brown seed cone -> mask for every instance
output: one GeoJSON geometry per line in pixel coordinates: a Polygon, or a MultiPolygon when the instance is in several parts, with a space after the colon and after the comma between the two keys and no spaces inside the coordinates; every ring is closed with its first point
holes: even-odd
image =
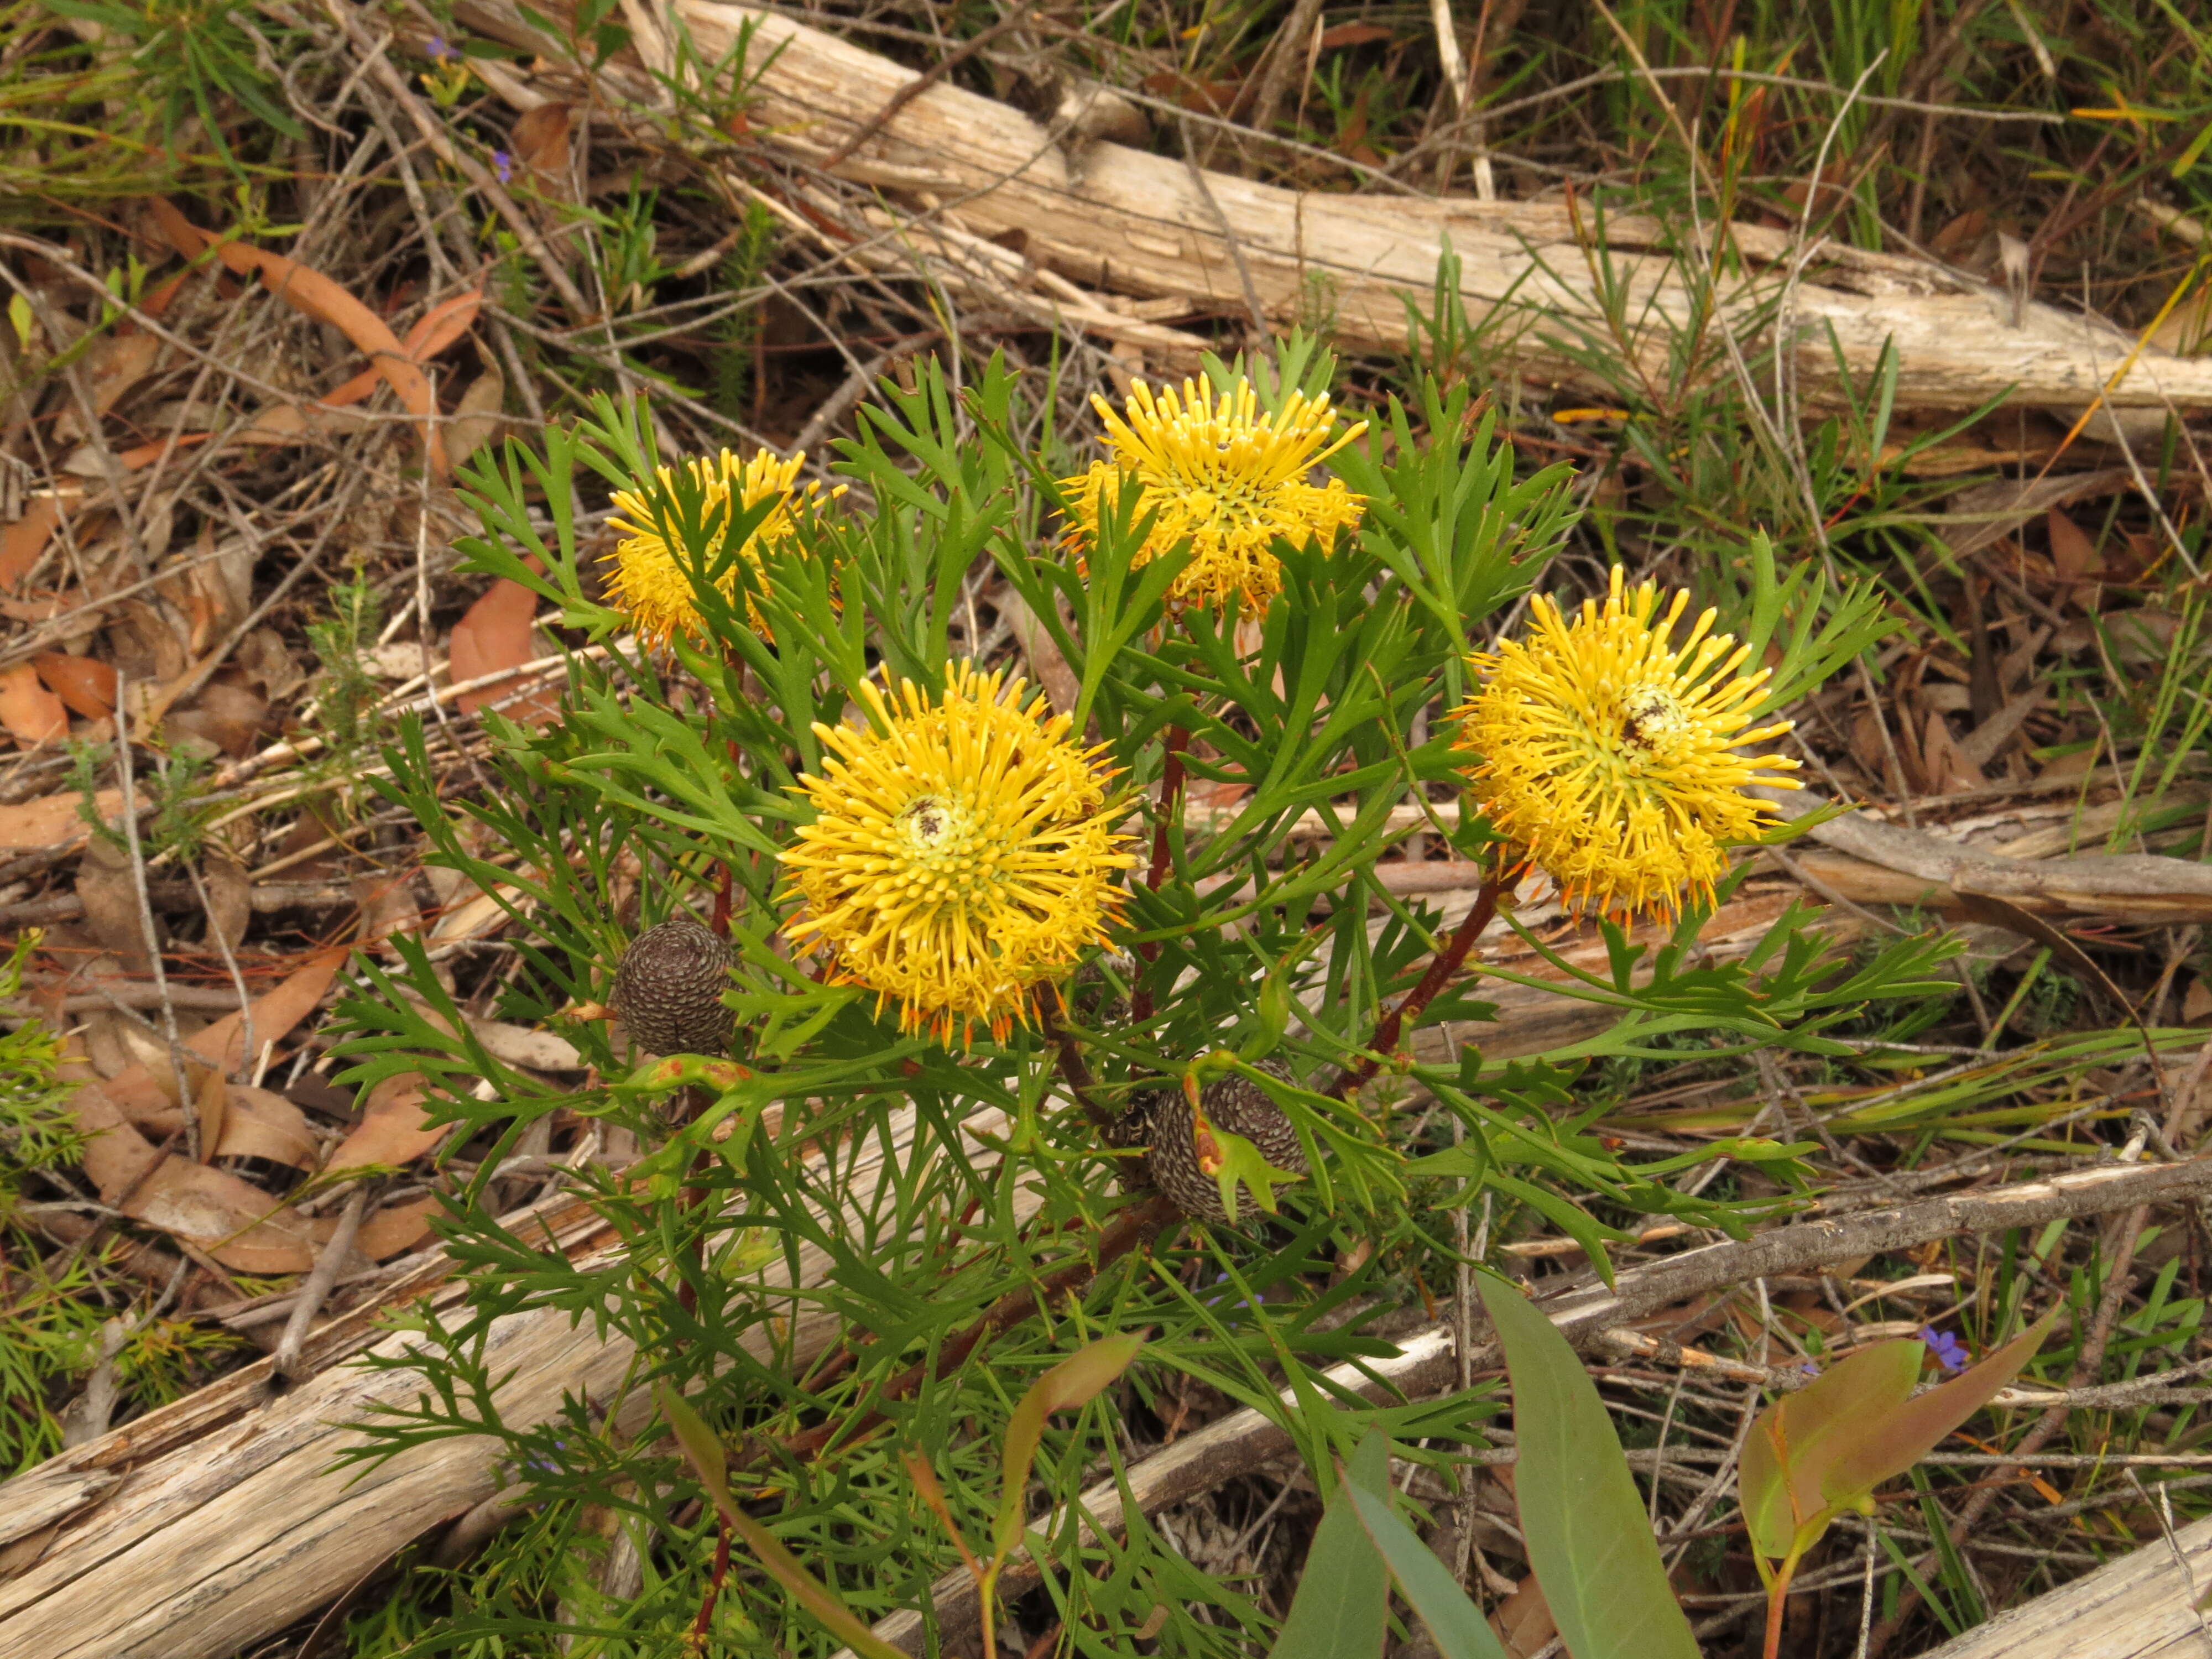
{"type": "MultiPolygon", "coordinates": [[[[1149,1119],[1150,1150],[1146,1159],[1154,1183],[1188,1218],[1221,1222],[1228,1218],[1217,1180],[1200,1165],[1194,1117],[1180,1089],[1153,1092],[1141,1108],[1149,1119]]],[[[1303,1176],[1310,1170],[1304,1151],[1289,1119],[1258,1085],[1238,1074],[1218,1078],[1201,1091],[1201,1107],[1212,1125],[1249,1139],[1270,1165],[1303,1176]]],[[[1248,1186],[1238,1183],[1239,1218],[1250,1215],[1259,1207],[1248,1186]]],[[[1278,1060],[1258,1061],[1259,1068],[1285,1082],[1297,1082],[1291,1073],[1278,1060]]]]}
{"type": "Polygon", "coordinates": [[[720,1000],[734,960],[727,943],[690,915],[679,913],[640,935],[625,952],[618,969],[610,1001],[638,1048],[654,1054],[702,1054],[718,1055],[728,1052],[734,1015],[720,1000]]]}

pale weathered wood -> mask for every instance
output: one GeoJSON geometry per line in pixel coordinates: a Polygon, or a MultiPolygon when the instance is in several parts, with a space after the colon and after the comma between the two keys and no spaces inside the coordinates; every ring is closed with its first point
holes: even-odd
{"type": "MultiPolygon", "coordinates": [[[[103,1502],[69,1522],[34,1565],[0,1586],[0,1654],[9,1659],[217,1659],[319,1607],[431,1526],[459,1514],[497,1489],[495,1443],[478,1437],[434,1441],[354,1477],[330,1473],[332,1459],[377,1406],[410,1403],[422,1389],[416,1370],[368,1371],[349,1366],[325,1372],[291,1394],[257,1401],[236,1387],[225,1396],[230,1409],[203,1416],[198,1432],[131,1468],[103,1502]]],[[[564,1395],[583,1394],[633,1425],[645,1416],[642,1400],[617,1398],[635,1356],[631,1344],[550,1310],[510,1315],[493,1325],[486,1361],[495,1375],[513,1372],[497,1392],[502,1420],[520,1428],[554,1416],[564,1395]]],[[[758,1359],[803,1363],[827,1345],[836,1323],[808,1299],[793,1297],[788,1313],[755,1328],[744,1340],[758,1359]]],[[[862,1213],[872,1204],[890,1158],[907,1158],[916,1129],[910,1108],[899,1113],[890,1146],[875,1138],[840,1158],[848,1208],[862,1213]]],[[[102,1442],[0,1486],[0,1515],[32,1500],[50,1506],[81,1484],[102,1442]]],[[[830,1270],[829,1257],[808,1245],[800,1249],[799,1283],[820,1284],[830,1270]]],[[[375,1342],[372,1352],[404,1358],[414,1339],[400,1334],[375,1342]]],[[[791,1283],[781,1255],[760,1277],[770,1290],[791,1283]]],[[[132,1425],[108,1443],[128,1457],[132,1425]]],[[[994,1113],[974,1121],[987,1131],[1000,1121],[994,1113]]]]}
{"type": "Polygon", "coordinates": [[[2212,1520],[2179,1528],[2170,1541],[2163,1537],[2066,1585],[1991,1620],[1923,1656],[1923,1659],[2206,1659],[2212,1655],[2212,1629],[2191,1603],[2212,1587],[2212,1520]]]}
{"type": "MultiPolygon", "coordinates": [[[[1237,317],[1249,314],[1245,281],[1273,323],[1323,319],[1336,340],[1359,348],[1398,350],[1406,343],[1405,299],[1427,300],[1447,238],[1462,261],[1462,294],[1472,317],[1498,316],[1504,361],[1526,379],[1583,387],[1600,383],[1559,343],[1569,338],[1632,366],[1656,401],[1670,395],[1669,332],[1689,328],[1700,302],[1666,252],[1672,228],[1634,214],[1601,218],[1562,204],[1401,198],[1283,190],[1110,143],[1063,136],[1006,105],[941,82],[908,100],[831,169],[900,204],[891,240],[956,268],[972,267],[995,240],[1003,272],[1042,270],[1059,283],[1031,282],[1040,299],[1076,284],[1237,317]],[[1611,336],[1596,272],[1623,296],[1613,313],[1632,319],[1630,338],[1611,336]]],[[[1838,354],[1855,380],[1870,378],[1887,345],[1896,349],[1899,406],[1960,410],[2008,393],[2017,404],[2078,410],[2126,366],[2106,400],[2128,408],[2212,404],[2212,363],[2145,349],[2110,328],[2037,304],[2012,328],[2007,295],[1919,261],[1826,245],[1802,251],[1787,232],[1734,225],[1729,234],[1747,268],[1725,283],[1723,313],[1743,339],[1766,337],[1776,319],[1792,343],[1791,372],[1804,398],[1832,404],[1838,397],[1838,354]]],[[[830,161],[916,74],[820,29],[718,0],[674,0],[665,11],[626,5],[641,53],[666,73],[671,28],[688,30],[705,62],[717,61],[750,28],[750,65],[763,64],[747,118],[752,140],[804,161],[830,161]]],[[[464,0],[459,15],[511,39],[520,31],[506,0],[464,0]]]]}

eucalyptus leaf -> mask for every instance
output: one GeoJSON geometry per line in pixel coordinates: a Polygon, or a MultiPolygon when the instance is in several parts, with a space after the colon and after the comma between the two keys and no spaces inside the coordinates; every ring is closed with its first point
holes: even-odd
{"type": "Polygon", "coordinates": [[[1547,1317],[1509,1282],[1485,1273],[1478,1286],[1504,1352],[1510,1382],[1518,1455],[1515,1488],[1528,1559],[1565,1645],[1575,1659],[1699,1659],[1699,1647],[1672,1589],[1644,1501],[1627,1468],[1609,1416],[1580,1358],[1547,1317]]]}

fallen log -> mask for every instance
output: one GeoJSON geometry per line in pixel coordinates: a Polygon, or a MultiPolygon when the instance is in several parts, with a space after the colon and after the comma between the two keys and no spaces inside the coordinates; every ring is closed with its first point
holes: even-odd
{"type": "Polygon", "coordinates": [[[2212,1626],[2195,1604],[2212,1582],[2212,1519],[2181,1528],[2081,1577],[1990,1620],[1923,1656],[1923,1659],[2199,1659],[2212,1649],[2212,1626]]]}
{"type": "MultiPolygon", "coordinates": [[[[1899,408],[1971,409],[1998,398],[2034,407],[2188,408],[2212,404],[2212,364],[2146,348],[2108,325],[2032,302],[2014,318],[2009,295],[1933,264],[1753,225],[1724,227],[1737,262],[1707,301],[1701,248],[1697,228],[1572,204],[1387,197],[1281,189],[1081,134],[938,79],[916,94],[917,72],[790,17],[712,0],[675,0],[665,11],[625,2],[637,54],[659,76],[687,75],[672,37],[689,33],[692,64],[720,62],[743,42],[752,82],[746,137],[782,163],[817,167],[898,205],[866,212],[801,182],[787,221],[870,264],[912,260],[1062,313],[1068,325],[1132,340],[1170,361],[1195,342],[1160,327],[1175,316],[1261,314],[1273,326],[1325,314],[1332,337],[1353,349],[1398,352],[1409,345],[1407,301],[1428,301],[1447,246],[1460,261],[1460,297],[1500,366],[1536,383],[1613,392],[1637,382],[1656,404],[1675,396],[1679,346],[1714,314],[1753,356],[1764,342],[1785,342],[1785,378],[1808,403],[1833,408],[1895,352],[1899,408]],[[874,236],[823,232],[830,215],[874,236]]],[[[569,48],[532,27],[512,0],[460,0],[459,21],[551,62],[574,62],[569,48]]],[[[644,76],[601,72],[599,82],[654,104],[663,96],[644,76]]]]}
{"type": "MultiPolygon", "coordinates": [[[[330,1473],[333,1459],[378,1406],[410,1404],[423,1389],[419,1371],[333,1365],[353,1352],[404,1359],[418,1338],[376,1332],[373,1309],[335,1319],[310,1341],[320,1373],[293,1392],[271,1396],[268,1359],[0,1485],[0,1516],[29,1515],[48,1536],[15,1577],[0,1583],[0,1652],[11,1659],[220,1659],[315,1610],[432,1527],[462,1514],[497,1490],[501,1476],[490,1440],[458,1437],[416,1446],[354,1477],[330,1473]]],[[[508,1315],[494,1323],[484,1358],[495,1374],[507,1374],[496,1394],[502,1420],[520,1428],[554,1416],[566,1395],[586,1395],[633,1429],[647,1413],[642,1395],[615,1399],[635,1357],[632,1345],[617,1334],[603,1338],[558,1310],[508,1315]]],[[[744,1340],[756,1358],[803,1364],[822,1352],[838,1326],[816,1303],[793,1297],[789,1314],[756,1326],[744,1340]]],[[[890,1162],[911,1149],[916,1121],[906,1110],[890,1139],[867,1142],[842,1170],[850,1205],[865,1211],[890,1162]]],[[[593,1265],[612,1259],[590,1211],[569,1199],[545,1218],[559,1243],[593,1265]]],[[[831,1260],[809,1245],[800,1250],[799,1284],[823,1283],[831,1260]]],[[[769,1292],[790,1283],[781,1259],[760,1277],[769,1292]]],[[[434,1254],[420,1270],[428,1284],[450,1270],[434,1254]]],[[[447,1283],[434,1301],[458,1301],[462,1288],[447,1283]]]]}

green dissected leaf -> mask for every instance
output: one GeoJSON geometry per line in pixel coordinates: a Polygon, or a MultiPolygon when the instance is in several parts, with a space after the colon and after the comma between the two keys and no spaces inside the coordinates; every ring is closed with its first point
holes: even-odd
{"type": "Polygon", "coordinates": [[[1811,1547],[1839,1510],[1863,1507],[1880,1485],[1905,1472],[2015,1377],[2038,1349],[2057,1316],[2057,1310],[1963,1375],[1916,1398],[1911,1393],[1922,1368],[1925,1346],[1911,1338],[1883,1343],[1844,1360],[1808,1387],[1777,1401],[1756,1419],[1745,1449],[1740,1476],[1741,1502],[1753,1547],[1768,1559],[1783,1560],[1811,1547]]]}
{"type": "Polygon", "coordinates": [[[1355,1484],[1378,1500],[1388,1502],[1388,1439],[1371,1429],[1353,1454],[1315,1533],[1296,1594],[1269,1659],[1364,1659],[1380,1654],[1388,1630],[1389,1575],[1383,1560],[1355,1511],[1348,1490],[1355,1484]]]}
{"type": "Polygon", "coordinates": [[[1579,1206],[1538,1185],[1492,1172],[1486,1176],[1486,1184],[1535,1209],[1582,1246],[1608,1286],[1613,1282],[1610,1258],[1603,1245],[1609,1242],[1628,1242],[1635,1234],[1597,1221],[1579,1206]]]}
{"type": "Polygon", "coordinates": [[[1528,1556],[1566,1646],[1576,1659],[1698,1659],[1698,1646],[1670,1586],[1647,1514],[1602,1401],[1577,1356],[1551,1322],[1513,1285],[1486,1275],[1480,1282],[1480,1294],[1505,1352],[1519,1454],[1515,1485],[1528,1556]]]}
{"type": "Polygon", "coordinates": [[[1384,1499],[1348,1480],[1341,1489],[1376,1550],[1380,1552],[1400,1589],[1428,1630],[1443,1659],[1508,1659],[1504,1647],[1482,1613],[1431,1551],[1405,1522],[1392,1513],[1384,1499]]]}
{"type": "Polygon", "coordinates": [[[1091,1342],[1048,1371],[1024,1394],[1007,1425],[1003,1457],[1001,1501],[994,1528],[994,1568],[1020,1539],[1024,1502],[1030,1467],[1046,1419],[1054,1412],[1086,1403],[1120,1376],[1145,1346],[1143,1334],[1106,1337],[1091,1342]]]}
{"type": "Polygon", "coordinates": [[[726,1455],[719,1438],[678,1390],[656,1383],[655,1398],[690,1465],[706,1488],[725,1524],[739,1535],[759,1559],[763,1568],[830,1631],[866,1659],[906,1659],[900,1650],[875,1637],[869,1627],[806,1570],[765,1527],[736,1506],[727,1485],[726,1455]]]}

